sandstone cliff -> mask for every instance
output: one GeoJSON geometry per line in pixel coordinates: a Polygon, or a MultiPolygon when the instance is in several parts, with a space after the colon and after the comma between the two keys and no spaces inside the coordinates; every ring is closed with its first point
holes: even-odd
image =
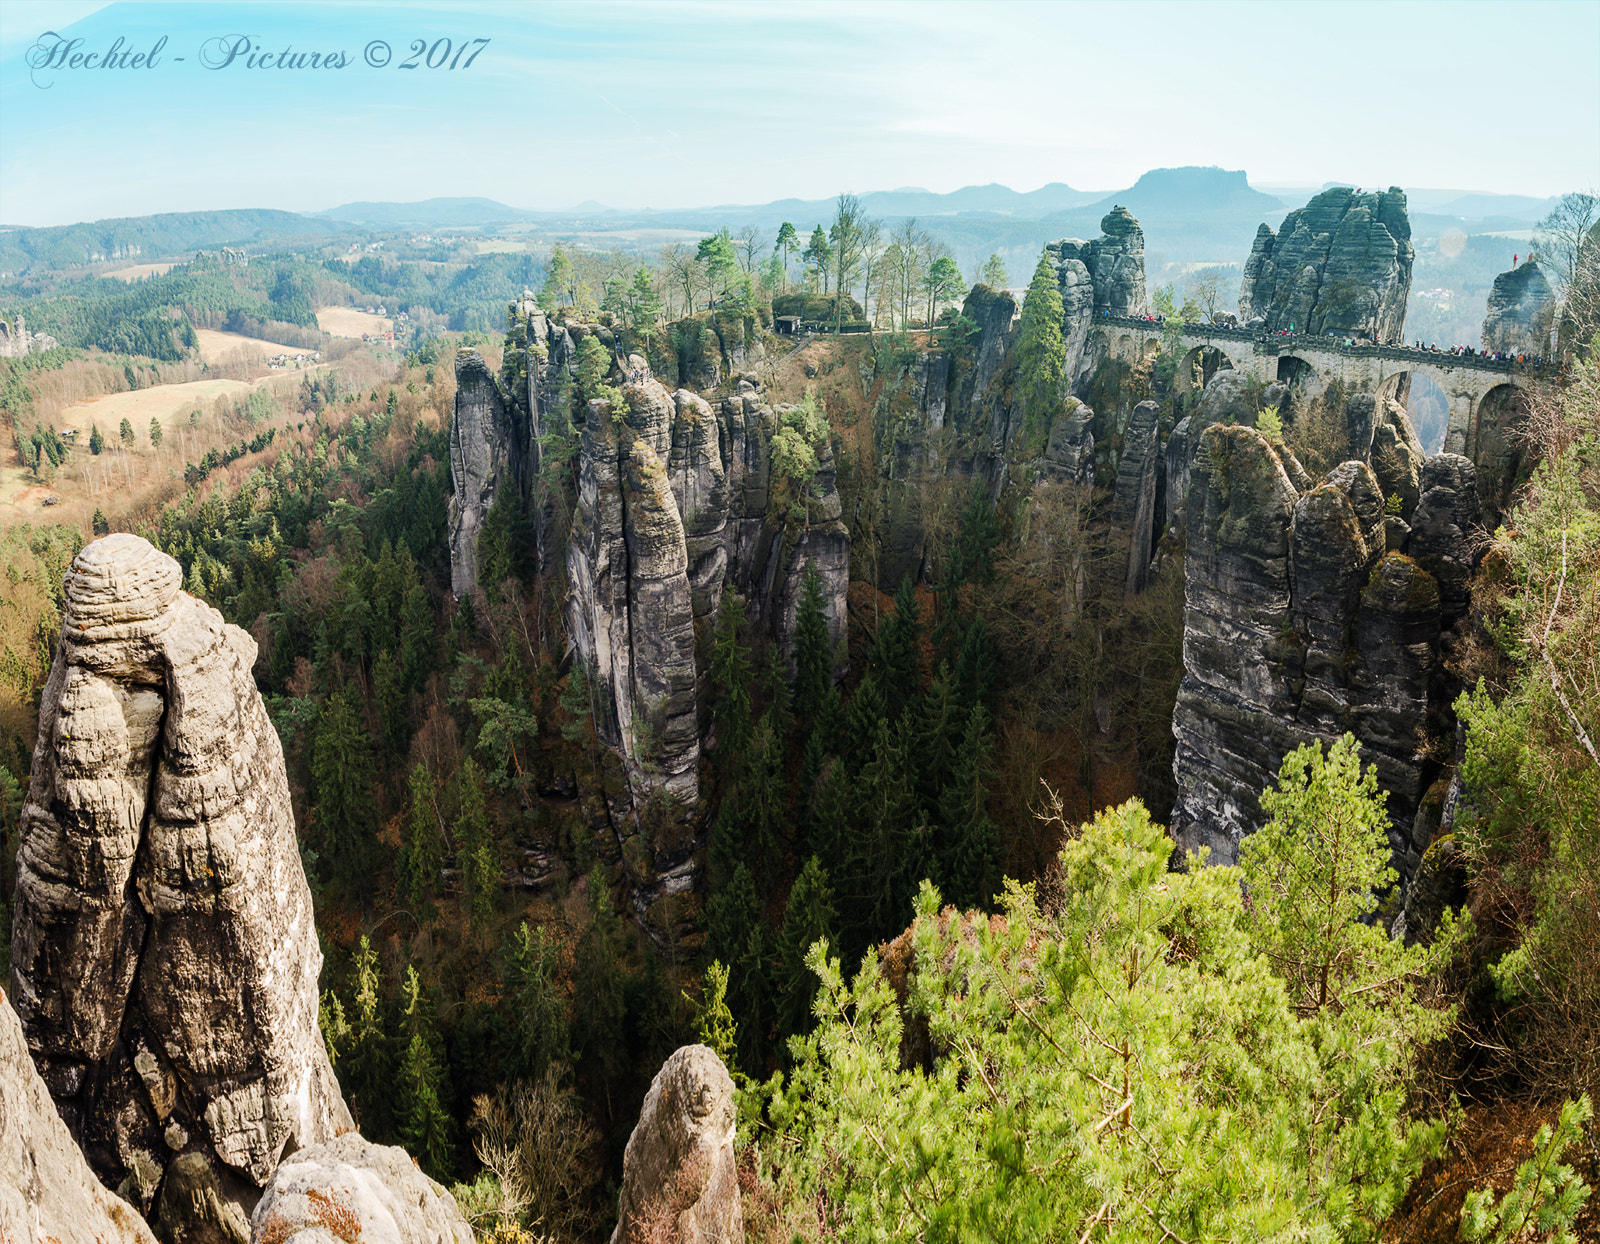
{"type": "Polygon", "coordinates": [[[456,394],[450,430],[450,458],[453,487],[448,518],[453,593],[458,599],[469,595],[479,587],[477,545],[480,530],[501,489],[520,489],[524,461],[529,452],[531,437],[523,419],[516,418],[515,408],[508,405],[497,382],[477,350],[462,347],[455,358],[456,394]]]}
{"type": "Polygon", "coordinates": [[[1519,266],[1496,276],[1488,300],[1481,336],[1481,347],[1485,353],[1525,353],[1542,354],[1548,349],[1556,308],[1555,297],[1538,264],[1530,258],[1519,266]]]}
{"type": "Polygon", "coordinates": [[[731,1077],[716,1054],[704,1045],[690,1045],[674,1052],[655,1076],[626,1149],[618,1219],[610,1244],[736,1244],[744,1238],[734,1147],[736,1121],[731,1077]]]}
{"type": "Polygon", "coordinates": [[[1181,849],[1209,848],[1212,863],[1234,863],[1239,840],[1263,822],[1257,793],[1274,780],[1284,755],[1300,743],[1354,733],[1389,796],[1391,857],[1404,880],[1413,874],[1428,843],[1416,839],[1418,806],[1436,774],[1443,712],[1439,659],[1441,633],[1460,612],[1448,580],[1470,568],[1471,555],[1459,511],[1476,497],[1471,463],[1449,454],[1430,460],[1423,469],[1419,526],[1392,548],[1379,481],[1365,462],[1348,461],[1304,493],[1292,482],[1280,451],[1252,427],[1216,424],[1202,434],[1188,494],[1183,681],[1174,715],[1176,800],[1171,825],[1181,849]]]}
{"type": "Polygon", "coordinates": [[[130,1244],[154,1244],[154,1237],[139,1214],[125,1201],[106,1190],[95,1177],[56,1110],[55,1103],[33,1064],[16,1012],[0,990],[0,1239],[18,1244],[49,1240],[59,1244],[108,1244],[112,1241],[126,1241],[130,1244]]]}
{"type": "Polygon", "coordinates": [[[12,996],[43,1079],[97,1174],[147,1208],[162,1170],[179,1154],[198,1153],[215,1170],[227,1201],[249,1206],[285,1154],[351,1128],[317,1023],[320,954],[294,829],[281,749],[250,673],[257,647],[247,634],[180,589],[179,565],[137,536],[113,535],[89,544],[66,575],[62,641],[43,695],[30,791],[22,813],[12,948],[12,996]]]}
{"type": "Polygon", "coordinates": [[[1329,189],[1311,199],[1306,206],[1287,214],[1278,233],[1262,223],[1244,269],[1239,298],[1239,318],[1274,333],[1292,328],[1302,333],[1368,336],[1383,344],[1402,342],[1414,255],[1404,192],[1393,186],[1388,191],[1358,194],[1346,188],[1329,189]]]}
{"type": "Polygon", "coordinates": [[[1063,336],[1067,351],[1067,376],[1077,389],[1102,359],[1089,347],[1093,320],[1106,316],[1142,316],[1148,314],[1144,254],[1144,237],[1138,221],[1125,207],[1117,206],[1101,220],[1102,235],[1095,240],[1065,239],[1048,244],[1044,250],[1056,268],[1058,285],[1063,304],[1063,336]]]}

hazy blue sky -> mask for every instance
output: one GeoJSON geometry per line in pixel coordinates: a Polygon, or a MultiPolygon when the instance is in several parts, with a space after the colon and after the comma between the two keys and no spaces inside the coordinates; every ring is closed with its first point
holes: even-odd
{"type": "Polygon", "coordinates": [[[1255,184],[1333,181],[1547,195],[1600,184],[1600,0],[1547,3],[798,3],[463,3],[173,4],[0,0],[0,222],[37,225],[152,212],[262,206],[314,211],[350,201],[482,195],[521,207],[566,207],[590,198],[623,207],[745,203],[916,185],[939,191],[995,180],[1024,191],[1052,181],[1110,192],[1152,167],[1203,163],[1245,169],[1255,184]],[[83,40],[82,53],[166,44],[155,69],[30,69],[30,50],[47,30],[83,40]],[[243,36],[268,53],[345,51],[344,69],[205,68],[225,38],[243,36]],[[441,40],[490,39],[471,68],[399,70],[413,40],[441,40]],[[386,68],[369,67],[363,51],[378,39],[393,49],[386,68]]]}

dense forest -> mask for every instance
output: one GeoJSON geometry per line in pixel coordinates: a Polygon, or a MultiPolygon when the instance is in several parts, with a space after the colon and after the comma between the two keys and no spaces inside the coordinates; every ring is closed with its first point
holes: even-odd
{"type": "MultiPolygon", "coordinates": [[[[483,531],[485,591],[452,599],[446,529],[455,336],[433,335],[374,380],[345,360],[307,377],[278,411],[238,411],[233,442],[190,464],[158,520],[110,509],[108,528],[135,528],[182,564],[185,587],[255,637],[257,681],[282,741],[325,955],[322,1031],[362,1133],[406,1148],[496,1238],[598,1239],[614,1217],[622,1153],[650,1079],[673,1048],[703,1039],[736,1074],[748,1232],[755,1239],[1323,1239],[1442,1238],[1444,1216],[1474,1240],[1544,1239],[1577,1220],[1600,1153],[1588,1106],[1600,1081],[1600,488],[1600,363],[1581,359],[1529,404],[1526,435],[1542,461],[1482,560],[1463,677],[1461,768],[1470,804],[1449,844],[1469,879],[1466,907],[1417,947],[1388,939],[1375,911],[1390,886],[1382,800],[1349,743],[1291,754],[1237,870],[1177,861],[1161,824],[1172,801],[1170,718],[1181,670],[1183,549],[1173,547],[1149,591],[1124,599],[1125,553],[1106,537],[1103,490],[1060,485],[1028,507],[998,506],[980,485],[951,491],[924,582],[851,586],[850,677],[837,685],[816,579],[805,582],[790,669],[729,591],[707,642],[711,716],[703,772],[706,884],[649,923],[624,898],[644,866],[619,848],[604,795],[618,761],[596,738],[586,670],[548,640],[565,589],[559,571],[537,574],[526,505],[499,503],[483,531]],[[1466,1143],[1484,1113],[1507,1101],[1545,1106],[1550,1126],[1499,1152],[1500,1196],[1466,1143]]],[[[197,260],[161,278],[64,284],[24,313],[63,348],[6,370],[9,386],[88,348],[181,358],[185,326],[221,326],[234,314],[314,328],[316,306],[356,293],[449,311],[451,329],[502,324],[507,297],[541,282],[527,256],[499,255],[454,272],[379,260],[197,260]]],[[[62,571],[90,533],[37,525],[3,533],[8,590],[0,618],[0,893],[9,895],[37,701],[60,620],[62,571]]],[[[830,343],[835,358],[813,387],[848,484],[867,411],[850,375],[894,375],[918,347],[903,331],[830,343]]],[[[568,490],[588,400],[608,394],[605,358],[578,377],[543,449],[568,490]]],[[[1102,371],[1095,406],[1162,390],[1177,361],[1163,355],[1142,372],[1102,371]]],[[[1011,384],[1042,384],[1027,327],[1050,316],[1026,305],[1011,384]]],[[[570,298],[544,280],[555,313],[597,313],[605,285],[570,298]]],[[[714,244],[734,307],[762,294],[714,244]]],[[[944,341],[963,368],[971,324],[952,314],[944,341]]]]}

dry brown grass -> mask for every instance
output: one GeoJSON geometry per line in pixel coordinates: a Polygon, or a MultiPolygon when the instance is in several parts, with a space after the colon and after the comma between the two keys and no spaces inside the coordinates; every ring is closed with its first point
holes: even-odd
{"type": "Polygon", "coordinates": [[[379,333],[393,330],[394,325],[392,319],[349,307],[326,307],[316,311],[319,329],[334,336],[359,338],[365,334],[379,333]]]}
{"type": "Polygon", "coordinates": [[[164,275],[176,265],[172,262],[131,265],[104,273],[104,277],[119,279],[130,282],[154,275],[164,275]]]}
{"type": "Polygon", "coordinates": [[[239,355],[250,362],[258,362],[277,354],[303,355],[309,361],[314,351],[307,347],[283,344],[230,332],[196,328],[195,332],[202,361],[210,367],[216,367],[232,356],[239,355]]]}

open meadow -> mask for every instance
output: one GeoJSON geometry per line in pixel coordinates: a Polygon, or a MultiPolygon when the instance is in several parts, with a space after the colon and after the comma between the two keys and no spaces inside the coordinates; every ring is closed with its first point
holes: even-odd
{"type": "Polygon", "coordinates": [[[283,344],[230,332],[196,328],[195,332],[202,360],[209,366],[219,365],[231,355],[242,354],[253,360],[263,360],[280,354],[301,355],[309,362],[314,351],[306,347],[283,344]]]}
{"type": "Polygon", "coordinates": [[[155,275],[164,275],[176,265],[172,262],[133,265],[106,272],[104,276],[130,282],[155,275]]]}
{"type": "Polygon", "coordinates": [[[393,331],[393,321],[388,317],[376,315],[350,307],[329,306],[316,312],[319,329],[334,336],[359,338],[366,335],[393,331]]]}

